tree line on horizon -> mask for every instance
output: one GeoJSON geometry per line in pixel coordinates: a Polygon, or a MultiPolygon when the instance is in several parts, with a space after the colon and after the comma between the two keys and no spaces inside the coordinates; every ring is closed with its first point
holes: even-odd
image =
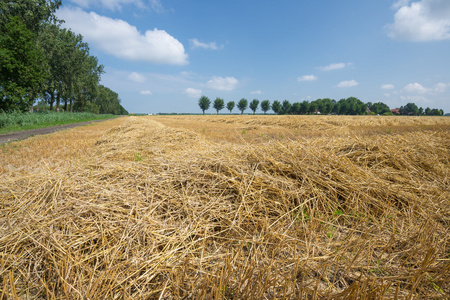
{"type": "Polygon", "coordinates": [[[60,26],[63,20],[58,20],[54,14],[61,4],[61,0],[17,0],[13,1],[0,1],[0,111],[8,112],[15,111],[33,111],[33,109],[78,112],[88,112],[106,114],[129,114],[120,103],[121,101],[117,93],[99,83],[104,67],[98,63],[97,58],[89,54],[89,44],[84,42],[82,36],[60,26]]]}
{"type": "Polygon", "coordinates": [[[367,114],[378,115],[433,115],[442,116],[444,113],[442,109],[434,109],[418,107],[413,103],[409,103],[397,109],[391,110],[388,105],[382,102],[378,102],[374,103],[370,102],[365,103],[356,97],[343,98],[338,101],[329,98],[319,99],[310,102],[306,100],[299,102],[291,103],[287,99],[281,102],[276,100],[271,103],[270,100],[264,100],[260,102],[258,99],[254,99],[250,102],[244,98],[240,99],[236,104],[233,100],[226,103],[222,98],[217,97],[213,102],[206,96],[201,96],[198,101],[198,104],[203,113],[210,108],[211,104],[213,108],[217,111],[217,114],[226,107],[231,114],[235,107],[243,114],[246,109],[250,108],[254,115],[259,107],[266,114],[270,110],[279,115],[288,114],[300,115],[313,114],[328,114],[351,115],[363,115],[367,114]]]}

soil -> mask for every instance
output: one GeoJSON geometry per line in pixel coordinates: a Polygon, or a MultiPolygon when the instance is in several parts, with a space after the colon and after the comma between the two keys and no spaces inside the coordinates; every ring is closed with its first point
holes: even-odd
{"type": "Polygon", "coordinates": [[[104,119],[102,120],[97,120],[77,123],[62,125],[44,128],[35,129],[16,132],[5,134],[0,134],[0,144],[27,139],[32,136],[47,134],[62,130],[69,129],[75,127],[86,125],[94,122],[98,122],[108,120],[104,119]]]}

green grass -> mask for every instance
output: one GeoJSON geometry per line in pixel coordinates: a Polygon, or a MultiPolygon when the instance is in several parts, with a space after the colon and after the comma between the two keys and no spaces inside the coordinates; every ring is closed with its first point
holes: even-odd
{"type": "Polygon", "coordinates": [[[0,134],[4,134],[12,132],[48,127],[62,125],[76,123],[89,121],[106,119],[116,117],[115,115],[109,114],[98,115],[91,113],[52,112],[46,113],[19,113],[21,112],[6,113],[2,112],[0,115],[0,134]]]}

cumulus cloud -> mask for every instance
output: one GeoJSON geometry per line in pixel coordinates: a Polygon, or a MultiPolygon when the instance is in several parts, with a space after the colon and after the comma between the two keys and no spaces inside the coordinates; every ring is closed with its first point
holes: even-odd
{"type": "Polygon", "coordinates": [[[254,95],[258,95],[262,94],[262,91],[260,90],[254,90],[256,91],[251,91],[250,94],[254,95]]]}
{"type": "Polygon", "coordinates": [[[188,95],[189,97],[194,98],[199,98],[202,94],[202,90],[198,89],[190,88],[186,88],[188,89],[185,89],[184,93],[188,95]]]}
{"type": "Polygon", "coordinates": [[[152,95],[152,92],[149,90],[143,90],[139,92],[141,93],[139,94],[144,95],[152,95]]]}
{"type": "Polygon", "coordinates": [[[199,40],[195,38],[189,40],[190,43],[192,48],[199,48],[213,50],[217,50],[223,47],[224,46],[218,47],[217,44],[215,42],[205,43],[199,41],[199,40]]]}
{"type": "Polygon", "coordinates": [[[133,72],[128,76],[129,80],[136,82],[141,83],[145,82],[146,80],[145,76],[142,75],[136,72],[133,72]]]}
{"type": "Polygon", "coordinates": [[[391,90],[395,88],[396,87],[392,84],[383,84],[381,87],[381,89],[387,90],[391,90]]]}
{"type": "Polygon", "coordinates": [[[388,35],[391,38],[397,40],[416,41],[420,42],[427,41],[436,41],[450,39],[450,1],[446,0],[423,0],[419,1],[413,2],[409,5],[409,1],[402,1],[398,2],[393,6],[399,9],[395,14],[394,19],[394,23],[387,25],[388,35]]]}
{"type": "Polygon", "coordinates": [[[323,67],[319,67],[320,70],[325,71],[329,71],[333,70],[342,69],[346,67],[347,66],[351,65],[351,63],[334,63],[323,67]]]}
{"type": "Polygon", "coordinates": [[[122,59],[134,61],[141,61],[159,64],[163,64],[184,65],[188,63],[188,56],[185,52],[184,46],[176,39],[163,30],[154,29],[148,30],[144,33],[139,32],[136,27],[120,19],[114,19],[99,15],[93,12],[87,13],[79,8],[75,9],[62,7],[57,14],[58,17],[65,20],[64,26],[71,28],[74,31],[83,35],[85,40],[90,44],[107,53],[122,59]]]}
{"type": "Polygon", "coordinates": [[[342,88],[353,87],[358,85],[359,84],[358,82],[354,80],[349,80],[351,81],[341,81],[337,86],[337,87],[342,88]]]}
{"type": "MultiPolygon", "coordinates": [[[[70,0],[71,2],[76,4],[82,7],[87,8],[94,6],[100,6],[106,8],[110,10],[121,10],[123,5],[134,5],[140,8],[147,8],[147,5],[145,5],[144,1],[140,0],[70,0]]],[[[161,12],[164,11],[163,7],[159,0],[149,0],[150,8],[157,12],[161,12]]]]}
{"type": "Polygon", "coordinates": [[[435,95],[443,93],[445,93],[450,84],[442,83],[438,83],[433,87],[429,88],[425,87],[419,83],[415,82],[417,83],[412,83],[408,84],[403,88],[403,92],[411,94],[418,94],[425,95],[423,94],[435,95]]]}
{"type": "Polygon", "coordinates": [[[235,89],[239,82],[236,78],[232,77],[227,77],[213,76],[207,83],[208,87],[218,90],[230,91],[235,89]]]}
{"type": "Polygon", "coordinates": [[[297,78],[298,83],[299,82],[306,81],[314,81],[318,79],[317,76],[313,75],[304,75],[302,76],[297,78]]]}
{"type": "Polygon", "coordinates": [[[417,83],[411,83],[407,85],[403,88],[404,91],[410,93],[415,93],[424,94],[428,92],[428,89],[423,86],[420,84],[416,82],[417,83]]]}
{"type": "Polygon", "coordinates": [[[431,102],[430,99],[424,96],[420,95],[415,95],[413,96],[400,96],[401,101],[407,103],[413,103],[418,104],[420,105],[422,103],[426,104],[431,102]]]}

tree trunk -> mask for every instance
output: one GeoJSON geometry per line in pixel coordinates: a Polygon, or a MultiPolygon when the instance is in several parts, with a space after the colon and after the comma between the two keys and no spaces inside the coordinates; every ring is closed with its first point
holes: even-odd
{"type": "Polygon", "coordinates": [[[51,101],[50,104],[50,111],[54,110],[53,109],[53,105],[55,100],[55,95],[54,91],[55,90],[51,91],[50,96],[51,97],[50,100],[51,101]]]}

